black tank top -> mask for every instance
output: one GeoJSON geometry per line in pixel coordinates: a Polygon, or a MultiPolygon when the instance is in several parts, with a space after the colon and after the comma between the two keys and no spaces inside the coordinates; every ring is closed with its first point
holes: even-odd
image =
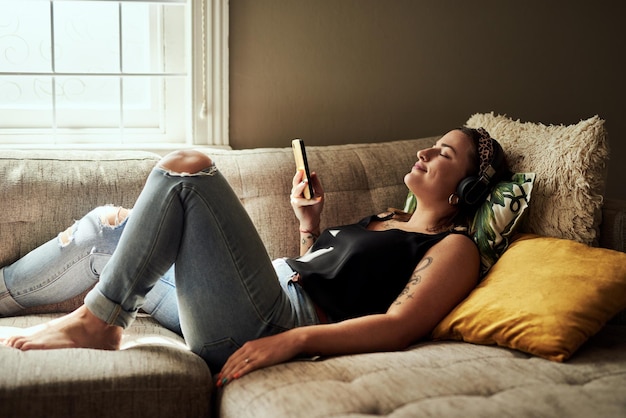
{"type": "Polygon", "coordinates": [[[326,229],[308,252],[300,257],[286,260],[290,267],[300,275],[300,283],[312,300],[334,321],[372,314],[385,312],[405,287],[416,266],[430,248],[452,232],[448,231],[436,234],[424,234],[393,229],[382,231],[373,231],[366,229],[371,221],[387,219],[373,215],[362,220],[355,224],[326,229]]]}

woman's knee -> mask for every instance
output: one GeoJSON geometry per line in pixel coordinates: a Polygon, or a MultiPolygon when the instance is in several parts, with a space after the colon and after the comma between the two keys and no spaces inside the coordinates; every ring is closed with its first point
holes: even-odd
{"type": "Polygon", "coordinates": [[[179,150],[170,153],[164,157],[159,161],[158,166],[171,172],[178,173],[195,174],[213,165],[211,158],[202,152],[194,150],[179,150]]]}

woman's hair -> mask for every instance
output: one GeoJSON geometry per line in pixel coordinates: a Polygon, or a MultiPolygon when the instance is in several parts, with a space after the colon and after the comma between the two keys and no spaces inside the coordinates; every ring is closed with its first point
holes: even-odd
{"type": "Polygon", "coordinates": [[[456,129],[463,133],[472,140],[473,145],[470,150],[470,160],[472,164],[469,168],[467,176],[478,175],[480,167],[480,159],[478,154],[479,142],[481,136],[478,130],[473,128],[470,128],[466,126],[463,126],[456,129]]]}

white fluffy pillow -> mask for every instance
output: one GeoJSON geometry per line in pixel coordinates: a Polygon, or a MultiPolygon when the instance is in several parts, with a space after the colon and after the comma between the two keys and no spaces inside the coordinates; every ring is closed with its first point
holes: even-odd
{"type": "Polygon", "coordinates": [[[603,120],[596,116],[572,125],[549,125],[513,120],[505,116],[490,114],[473,114],[467,121],[467,126],[475,128],[483,127],[496,139],[501,143],[513,172],[535,172],[536,176],[532,202],[522,230],[540,235],[570,239],[590,245],[597,244],[598,229],[601,218],[601,209],[605,187],[607,163],[609,154],[607,138],[603,120]]]}

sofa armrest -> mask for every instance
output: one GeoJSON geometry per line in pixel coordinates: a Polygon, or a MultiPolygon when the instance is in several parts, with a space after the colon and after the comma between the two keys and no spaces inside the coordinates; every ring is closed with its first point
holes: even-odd
{"type": "Polygon", "coordinates": [[[626,200],[614,199],[605,199],[602,210],[602,222],[600,226],[600,247],[626,252],[625,244],[626,238],[626,200]]]}

